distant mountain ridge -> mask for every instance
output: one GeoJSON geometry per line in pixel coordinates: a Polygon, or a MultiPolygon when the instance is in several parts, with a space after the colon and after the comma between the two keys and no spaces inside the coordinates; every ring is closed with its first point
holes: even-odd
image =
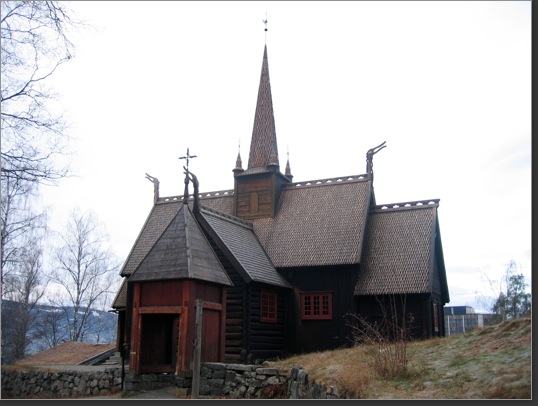
{"type": "MultiPolygon", "coordinates": [[[[29,341],[25,355],[28,356],[47,349],[64,341],[71,341],[67,319],[72,320],[74,313],[74,307],[58,307],[47,305],[37,305],[31,312],[33,322],[27,337],[29,341]]],[[[82,341],[89,343],[109,343],[116,341],[117,323],[117,314],[102,310],[90,309],[89,317],[82,341]]],[[[17,302],[2,300],[1,320],[2,342],[2,364],[14,363],[13,348],[13,341],[16,334],[16,322],[20,306],[17,302]]],[[[79,313],[85,312],[86,308],[81,308],[79,313]]]]}

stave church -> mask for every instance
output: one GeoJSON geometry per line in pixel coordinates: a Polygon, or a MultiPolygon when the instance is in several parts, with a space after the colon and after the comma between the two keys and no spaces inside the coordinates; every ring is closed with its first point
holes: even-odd
{"type": "Polygon", "coordinates": [[[284,172],[280,169],[269,73],[267,50],[265,45],[248,161],[245,169],[239,153],[229,177],[234,189],[200,194],[197,176],[188,170],[189,150],[186,157],[184,196],[160,197],[158,179],[147,176],[154,184],[154,203],[121,270],[123,281],[112,306],[118,314],[117,351],[121,352],[132,373],[174,373],[193,370],[193,343],[200,331],[201,360],[209,362],[253,363],[289,355],[351,346],[354,329],[349,317],[381,325],[391,311],[395,313],[411,338],[444,336],[443,307],[449,300],[438,216],[439,198],[377,205],[373,185],[373,156],[385,147],[385,143],[366,151],[366,173],[294,182],[288,157],[284,172]]]}

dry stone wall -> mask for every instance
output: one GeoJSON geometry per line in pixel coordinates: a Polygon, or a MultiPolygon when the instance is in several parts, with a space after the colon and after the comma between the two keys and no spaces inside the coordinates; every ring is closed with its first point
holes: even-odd
{"type": "MultiPolygon", "coordinates": [[[[293,368],[288,372],[265,366],[240,364],[204,363],[201,365],[199,392],[200,397],[216,397],[242,399],[337,399],[341,398],[337,388],[310,381],[306,372],[299,366],[293,368]]],[[[54,372],[44,370],[14,371],[2,369],[2,392],[14,398],[48,397],[53,398],[64,398],[94,396],[105,396],[122,391],[121,368],[107,368],[102,372],[60,371],[54,372]]],[[[175,386],[187,396],[191,394],[192,382],[192,371],[178,374],[146,374],[138,375],[126,373],[123,389],[128,392],[149,391],[171,386],[175,386]]]]}
{"type": "Polygon", "coordinates": [[[104,396],[119,392],[121,391],[121,369],[117,368],[108,368],[101,372],[59,371],[53,371],[35,369],[26,371],[15,371],[2,369],[2,392],[16,398],[46,397],[55,398],[67,398],[72,397],[95,396],[97,395],[104,396]]]}

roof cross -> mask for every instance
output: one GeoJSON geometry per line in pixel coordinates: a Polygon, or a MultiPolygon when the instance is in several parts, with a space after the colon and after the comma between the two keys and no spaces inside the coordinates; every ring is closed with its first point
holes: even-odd
{"type": "Polygon", "coordinates": [[[189,162],[189,158],[190,159],[197,157],[197,156],[194,155],[190,155],[189,150],[189,148],[187,148],[187,152],[185,156],[181,157],[178,158],[181,159],[185,159],[186,161],[186,169],[188,173],[189,162]]]}
{"type": "Polygon", "coordinates": [[[189,168],[188,170],[189,164],[189,159],[191,159],[196,157],[198,157],[194,155],[190,155],[189,148],[187,148],[187,152],[185,156],[179,157],[179,159],[185,159],[186,161],[186,167],[184,167],[186,176],[184,181],[185,185],[184,195],[183,200],[183,204],[187,204],[189,195],[188,189],[189,177],[189,168]]]}

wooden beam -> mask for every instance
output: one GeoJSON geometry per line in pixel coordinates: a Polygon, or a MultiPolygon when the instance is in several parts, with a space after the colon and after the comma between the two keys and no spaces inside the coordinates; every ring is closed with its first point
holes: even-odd
{"type": "Polygon", "coordinates": [[[203,299],[196,299],[196,315],[195,320],[196,332],[194,353],[193,362],[193,370],[192,391],[191,398],[196,400],[199,396],[200,377],[201,361],[201,353],[202,331],[202,327],[203,313],[204,303],[203,299]]]}
{"type": "Polygon", "coordinates": [[[206,309],[220,311],[222,311],[222,304],[218,303],[210,302],[205,302],[204,300],[203,304],[203,308],[206,309]]]}
{"type": "Polygon", "coordinates": [[[226,311],[227,289],[222,287],[221,293],[222,291],[221,302],[222,300],[221,311],[220,329],[219,340],[220,345],[219,348],[219,361],[224,363],[225,359],[225,348],[226,326],[226,311]]]}
{"type": "Polygon", "coordinates": [[[140,315],[141,314],[180,314],[182,311],[182,306],[149,306],[145,307],[140,307],[138,311],[140,315]]]}
{"type": "Polygon", "coordinates": [[[131,326],[132,327],[130,349],[130,368],[138,374],[140,373],[139,363],[140,359],[140,344],[141,322],[141,318],[138,312],[139,308],[140,296],[140,284],[136,282],[134,286],[133,299],[133,306],[131,326]]]}

